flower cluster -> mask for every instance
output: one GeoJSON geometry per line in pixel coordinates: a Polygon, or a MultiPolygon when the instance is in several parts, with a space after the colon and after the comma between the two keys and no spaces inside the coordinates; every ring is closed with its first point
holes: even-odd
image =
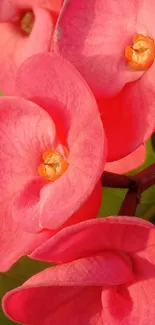
{"type": "MultiPolygon", "coordinates": [[[[0,89],[5,96],[0,96],[0,272],[6,272],[21,256],[26,255],[33,259],[57,264],[35,275],[19,287],[9,292],[4,296],[2,304],[5,314],[14,321],[28,325],[148,325],[154,325],[155,245],[155,228],[153,224],[126,213],[122,216],[112,216],[102,219],[97,218],[102,198],[102,190],[101,177],[105,171],[122,174],[141,165],[145,159],[145,141],[150,138],[155,128],[154,84],[155,52],[154,18],[152,13],[155,8],[154,0],[11,0],[2,0],[0,4],[0,89]]],[[[143,192],[149,185],[148,176],[145,172],[145,184],[139,182],[141,175],[131,181],[130,195],[136,193],[138,184],[143,192]]]]}

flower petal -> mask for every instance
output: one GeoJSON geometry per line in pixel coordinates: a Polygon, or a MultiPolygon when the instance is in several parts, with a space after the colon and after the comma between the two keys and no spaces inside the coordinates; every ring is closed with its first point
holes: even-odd
{"type": "Polygon", "coordinates": [[[139,218],[121,217],[110,217],[103,219],[99,219],[82,222],[80,224],[63,229],[52,238],[38,248],[31,254],[32,258],[58,263],[71,261],[79,258],[93,255],[105,250],[115,250],[127,252],[133,252],[141,250],[150,245],[155,245],[155,232],[154,225],[139,218]]]}
{"type": "Polygon", "coordinates": [[[70,149],[70,165],[68,169],[65,174],[54,183],[50,184],[43,188],[41,194],[43,198],[44,202],[42,213],[40,220],[41,225],[45,228],[51,229],[55,229],[61,226],[71,215],[77,211],[77,207],[80,208],[91,194],[96,184],[94,184],[95,180],[99,181],[98,180],[100,176],[103,169],[103,160],[99,159],[101,152],[101,147],[95,145],[100,143],[100,129],[98,134],[98,131],[93,122],[92,124],[85,128],[83,134],[82,132],[76,140],[74,144],[70,149]]]}
{"type": "Polygon", "coordinates": [[[34,10],[39,7],[56,13],[58,14],[62,5],[63,0],[10,0],[4,0],[0,2],[0,21],[10,21],[10,19],[17,19],[18,15],[21,13],[21,9],[22,11],[29,8],[30,9],[34,10]]]}
{"type": "Polygon", "coordinates": [[[119,160],[107,163],[106,163],[105,167],[105,171],[106,171],[119,174],[123,174],[133,170],[141,166],[144,162],[146,158],[146,150],[145,145],[141,145],[140,147],[130,154],[123,158],[119,160]]]}
{"type": "Polygon", "coordinates": [[[91,324],[92,325],[103,325],[101,317],[101,300],[100,295],[101,289],[97,287],[89,287],[85,288],[77,287],[48,287],[40,285],[40,287],[34,287],[17,291],[8,295],[5,299],[3,307],[6,313],[11,319],[24,324],[43,325],[50,325],[52,320],[54,325],[74,325],[80,324],[85,325],[91,324]],[[46,296],[47,300],[44,300],[46,296]],[[38,310],[42,312],[38,313],[38,310]]]}
{"type": "Polygon", "coordinates": [[[35,178],[34,177],[31,181],[26,183],[26,184],[18,194],[15,198],[12,204],[12,214],[18,225],[22,230],[33,233],[37,233],[39,231],[43,228],[39,221],[40,215],[41,215],[42,203],[42,199],[40,194],[42,189],[47,186],[47,182],[43,179],[39,177],[35,178]]]}
{"type": "Polygon", "coordinates": [[[52,146],[55,139],[55,127],[53,122],[49,115],[37,105],[33,103],[23,99],[15,97],[1,97],[0,100],[0,166],[1,164],[0,173],[0,202],[3,202],[3,197],[17,195],[18,193],[27,182],[38,176],[37,169],[42,160],[42,153],[50,147],[48,146],[52,146]]]}
{"type": "Polygon", "coordinates": [[[135,33],[135,27],[140,1],[128,0],[124,2],[120,0],[116,1],[112,0],[82,0],[79,2],[75,0],[65,0],[62,11],[57,24],[54,39],[54,52],[60,54],[74,64],[96,95],[112,96],[119,92],[127,82],[137,80],[144,72],[135,71],[128,67],[125,58],[125,48],[130,44],[135,33]]]}
{"type": "Polygon", "coordinates": [[[91,194],[85,202],[76,213],[71,216],[63,226],[63,227],[68,226],[81,222],[85,220],[96,218],[99,211],[101,205],[102,197],[102,186],[100,182],[101,181],[99,181],[91,194]]]}
{"type": "MultiPolygon", "coordinates": [[[[32,100],[36,102],[45,109],[48,110],[55,122],[56,125],[60,119],[64,124],[64,134],[68,139],[70,147],[79,134],[85,130],[83,129],[91,124],[96,122],[96,129],[94,129],[94,138],[97,127],[100,130],[102,139],[104,138],[103,130],[101,130],[101,122],[100,117],[95,99],[89,88],[81,76],[71,64],[60,56],[49,53],[41,54],[35,55],[25,61],[21,66],[18,71],[16,82],[16,90],[19,95],[32,100]]],[[[103,150],[101,146],[101,152],[103,150]]]]}
{"type": "MultiPolygon", "coordinates": [[[[1,97],[0,100],[0,166],[1,164],[0,173],[0,195],[1,217],[1,224],[5,223],[5,213],[8,202],[11,206],[25,186],[31,181],[38,177],[39,182],[41,181],[37,171],[38,167],[42,161],[42,153],[50,147],[52,146],[55,139],[55,126],[50,116],[43,110],[40,107],[33,103],[23,99],[15,97],[1,97]]],[[[32,201],[34,193],[29,193],[30,198],[29,203],[32,201]]],[[[36,213],[35,220],[38,226],[38,216],[36,213]]],[[[30,222],[31,215],[30,214],[27,222],[30,222]]],[[[10,217],[12,220],[12,211],[10,211],[10,217]]],[[[22,219],[21,213],[19,221],[23,220],[22,219]]],[[[13,219],[17,219],[16,214],[13,219]]]]}
{"type": "Polygon", "coordinates": [[[36,235],[26,233],[21,230],[18,225],[12,217],[12,205],[14,199],[26,182],[34,177],[37,173],[36,168],[40,162],[42,150],[46,148],[55,138],[55,128],[53,122],[46,112],[33,103],[20,98],[12,97],[0,97],[0,166],[1,164],[0,173],[0,212],[1,210],[0,219],[0,271],[7,271],[12,264],[23,255],[31,253],[33,249],[34,249],[51,236],[51,233],[47,231],[36,235]],[[28,124],[30,128],[26,128],[28,124]]]}
{"type": "MultiPolygon", "coordinates": [[[[66,214],[65,216],[62,210],[62,214],[57,216],[57,211],[60,211],[62,202],[65,202],[65,196],[60,190],[60,194],[58,191],[58,197],[62,195],[60,198],[60,207],[55,206],[55,210],[48,206],[48,204],[44,207],[44,203],[46,204],[46,198],[50,197],[49,201],[50,201],[52,205],[52,197],[53,201],[56,196],[53,192],[51,193],[53,183],[49,186],[49,190],[47,190],[47,185],[45,181],[38,178],[28,183],[15,199],[12,205],[12,211],[14,218],[18,221],[18,225],[20,225],[21,229],[25,230],[29,232],[37,232],[43,228],[51,229],[51,235],[53,235],[61,229],[70,225],[76,224],[76,223],[96,217],[101,203],[101,198],[102,190],[100,182],[96,185],[93,191],[86,201],[80,207],[77,211],[70,216],[66,214]],[[54,218],[56,213],[57,218],[58,219],[54,218]],[[39,222],[43,220],[43,223],[39,222]]],[[[69,203],[65,205],[70,208],[69,203]]],[[[65,187],[65,189],[63,193],[67,192],[65,187]]],[[[70,203],[71,198],[69,198],[70,203]]]]}
{"type": "MultiPolygon", "coordinates": [[[[132,279],[133,278],[130,264],[126,262],[121,255],[111,252],[105,252],[104,254],[85,259],[83,259],[59,266],[55,267],[49,268],[31,278],[21,287],[7,294],[4,299],[4,309],[8,316],[17,321],[29,324],[49,324],[49,322],[55,324],[62,324],[62,321],[58,315],[62,317],[63,323],[70,324],[77,324],[77,320],[84,324],[90,324],[91,319],[89,318],[100,316],[96,315],[97,309],[94,310],[94,306],[100,308],[100,295],[101,289],[97,288],[93,288],[93,286],[112,285],[123,283],[132,279]],[[82,312],[85,305],[85,314],[82,312]],[[91,301],[93,296],[93,304],[91,301]],[[42,307],[38,309],[39,305],[42,307]],[[36,313],[36,306],[38,310],[36,313]]],[[[100,324],[100,322],[91,322],[91,324],[100,324]]]]}
{"type": "Polygon", "coordinates": [[[142,324],[147,325],[148,323],[154,325],[154,307],[155,295],[154,291],[155,281],[155,262],[154,245],[152,245],[139,252],[134,253],[130,254],[131,262],[132,260],[133,269],[135,277],[135,281],[128,286],[124,285],[121,285],[115,288],[108,290],[103,289],[102,294],[103,316],[103,322],[105,320],[111,324],[131,325],[136,324],[140,325],[142,324]]]}
{"type": "Polygon", "coordinates": [[[155,276],[155,258],[154,249],[154,245],[146,248],[146,249],[136,253],[132,253],[132,260],[134,267],[134,272],[136,276],[137,281],[139,281],[139,279],[143,279],[143,278],[147,279],[154,278],[155,276]]]}
{"type": "Polygon", "coordinates": [[[103,324],[105,320],[108,324],[132,325],[142,325],[140,324],[147,325],[147,324],[154,325],[154,307],[155,295],[154,291],[155,283],[155,278],[152,279],[141,279],[141,281],[136,282],[127,287],[124,285],[116,288],[118,289],[104,290],[102,292],[102,305],[103,307],[102,312],[102,316],[103,324]]]}
{"type": "MultiPolygon", "coordinates": [[[[69,150],[68,160],[70,165],[67,170],[56,182],[47,184],[41,191],[42,205],[40,219],[40,226],[50,229],[55,229],[60,227],[81,207],[91,194],[100,177],[104,167],[106,155],[106,146],[103,128],[97,106],[94,98],[89,88],[76,70],[69,62],[58,56],[50,54],[43,54],[30,57],[19,69],[17,80],[17,87],[19,94],[37,103],[47,111],[51,116],[55,123],[58,136],[62,144],[66,144],[69,150]]],[[[21,193],[19,200],[19,206],[22,207],[23,198],[21,193]]]]}
{"type": "Polygon", "coordinates": [[[154,18],[152,14],[153,11],[154,13],[155,7],[155,2],[152,0],[145,0],[141,2],[139,9],[139,11],[136,24],[136,29],[137,33],[141,34],[146,35],[155,39],[154,22],[154,18]]]}
{"type": "Polygon", "coordinates": [[[155,63],[145,74],[141,79],[136,82],[130,83],[126,85],[119,95],[106,100],[100,99],[98,103],[102,120],[107,138],[108,152],[108,156],[107,160],[110,161],[121,159],[135,150],[147,140],[151,135],[154,129],[155,123],[155,111],[154,106],[155,94],[154,87],[155,63]]]}
{"type": "Polygon", "coordinates": [[[21,256],[30,254],[31,252],[49,238],[51,237],[51,231],[45,231],[38,234],[32,234],[22,231],[20,228],[11,216],[11,208],[7,200],[5,200],[3,206],[1,203],[0,206],[1,211],[0,222],[0,272],[6,272],[21,256]]]}
{"type": "Polygon", "coordinates": [[[41,8],[37,8],[34,13],[35,15],[35,22],[31,33],[29,37],[25,37],[21,32],[18,26],[10,23],[1,23],[0,26],[0,72],[0,90],[6,95],[14,95],[15,91],[15,80],[17,69],[24,60],[33,54],[43,52],[47,52],[49,49],[54,26],[54,22],[51,15],[48,11],[41,8]]]}

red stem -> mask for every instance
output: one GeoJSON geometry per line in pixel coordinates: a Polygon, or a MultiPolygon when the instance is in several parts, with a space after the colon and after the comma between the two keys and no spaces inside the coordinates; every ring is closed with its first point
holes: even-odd
{"type": "Polygon", "coordinates": [[[143,192],[150,187],[155,184],[155,164],[153,164],[151,165],[139,173],[133,176],[132,178],[136,183],[140,188],[141,186],[142,192],[143,192]]]}
{"type": "Polygon", "coordinates": [[[102,185],[105,187],[120,188],[127,188],[129,189],[126,195],[119,212],[119,215],[123,215],[134,216],[136,212],[137,206],[140,202],[142,193],[150,187],[155,184],[155,163],[144,169],[144,170],[133,176],[129,177],[125,175],[118,175],[113,173],[105,172],[103,174],[101,178],[102,185]]]}
{"type": "Polygon", "coordinates": [[[140,204],[141,194],[141,192],[138,187],[136,187],[132,189],[129,189],[124,199],[120,209],[119,211],[119,215],[126,216],[135,216],[138,203],[139,204],[140,204]]]}
{"type": "Polygon", "coordinates": [[[106,187],[115,188],[128,188],[132,187],[135,183],[135,181],[131,179],[131,178],[125,175],[121,175],[104,171],[101,177],[101,180],[102,186],[106,187]]]}

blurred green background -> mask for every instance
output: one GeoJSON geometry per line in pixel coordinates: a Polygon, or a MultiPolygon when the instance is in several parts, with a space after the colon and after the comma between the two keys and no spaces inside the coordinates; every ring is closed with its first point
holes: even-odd
{"type": "MultiPolygon", "coordinates": [[[[0,273],[0,298],[2,298],[5,293],[10,290],[20,285],[24,282],[30,277],[35,274],[52,265],[50,264],[32,260],[27,257],[23,257],[6,273],[0,273]]],[[[117,215],[127,190],[120,189],[116,189],[104,188],[103,191],[103,203],[100,209],[98,217],[104,217],[112,215],[117,215]]],[[[141,203],[138,207],[136,213],[137,216],[147,219],[154,223],[155,221],[155,184],[145,192],[142,197],[141,203]]],[[[145,163],[139,168],[131,173],[129,174],[133,174],[142,170],[151,164],[155,162],[155,153],[153,149],[152,142],[150,139],[147,143],[147,155],[145,163]]],[[[1,307],[0,309],[0,325],[6,325],[17,324],[6,318],[1,307]]]]}

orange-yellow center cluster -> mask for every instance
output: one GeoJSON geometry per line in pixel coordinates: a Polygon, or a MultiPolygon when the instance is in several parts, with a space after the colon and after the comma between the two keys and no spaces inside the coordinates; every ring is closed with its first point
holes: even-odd
{"type": "Polygon", "coordinates": [[[43,163],[38,167],[38,171],[39,175],[50,181],[54,181],[58,179],[67,169],[69,165],[68,161],[59,153],[55,151],[51,150],[47,150],[49,151],[45,151],[42,156],[43,160],[43,163]]]}
{"type": "Polygon", "coordinates": [[[20,27],[23,32],[28,35],[31,33],[34,23],[34,15],[32,11],[28,11],[24,13],[21,18],[20,23],[20,27]]]}
{"type": "Polygon", "coordinates": [[[133,44],[126,47],[125,54],[127,60],[129,64],[133,69],[138,70],[145,71],[149,69],[153,63],[155,58],[155,43],[153,39],[149,37],[139,34],[135,36],[133,40],[133,44]]]}

